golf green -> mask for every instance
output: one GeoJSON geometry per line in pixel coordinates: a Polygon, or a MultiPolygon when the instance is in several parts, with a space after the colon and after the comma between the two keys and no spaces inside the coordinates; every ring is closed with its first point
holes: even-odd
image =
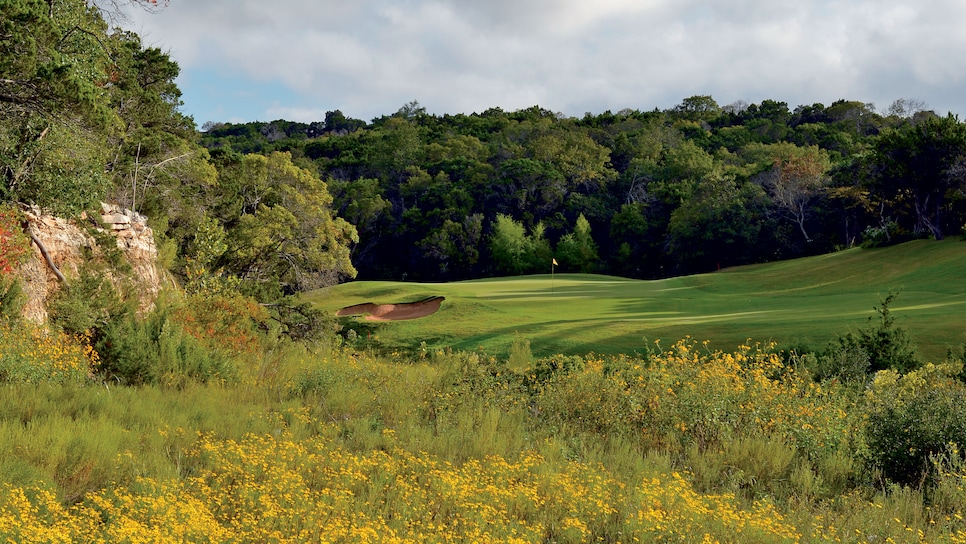
{"type": "Polygon", "coordinates": [[[869,318],[877,318],[874,308],[891,292],[899,293],[891,307],[900,324],[908,329],[925,360],[942,360],[950,347],[957,348],[966,342],[966,242],[954,241],[917,241],[881,249],[851,249],[827,255],[722,270],[714,273],[649,281],[595,275],[557,274],[438,283],[371,281],[351,282],[310,293],[308,299],[327,311],[362,302],[386,303],[409,302],[432,296],[446,297],[439,311],[423,319],[374,323],[357,318],[382,345],[409,349],[425,344],[431,348],[448,347],[472,350],[481,348],[494,355],[504,355],[515,338],[529,339],[534,354],[631,353],[659,340],[663,346],[686,336],[711,342],[710,347],[728,351],[745,342],[776,342],[781,346],[806,345],[818,350],[841,333],[870,325],[869,318]]]}

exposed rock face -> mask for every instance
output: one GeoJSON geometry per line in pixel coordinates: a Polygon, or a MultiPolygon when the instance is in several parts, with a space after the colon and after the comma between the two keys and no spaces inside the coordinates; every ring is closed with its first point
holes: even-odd
{"type": "MultiPolygon", "coordinates": [[[[114,236],[118,247],[132,268],[132,279],[136,285],[142,311],[151,307],[161,287],[161,277],[157,263],[158,254],[152,231],[147,225],[145,217],[133,211],[120,209],[116,206],[102,203],[99,217],[106,228],[92,227],[97,224],[84,216],[79,221],[88,221],[91,228],[108,232],[114,236]]],[[[91,257],[102,253],[95,240],[87,231],[87,227],[74,221],[43,214],[36,207],[23,210],[28,223],[28,232],[41,241],[54,265],[68,278],[76,277],[82,264],[91,257]]],[[[47,300],[63,286],[35,243],[31,244],[32,250],[31,256],[21,268],[20,276],[24,281],[24,289],[27,299],[24,309],[24,317],[36,322],[44,322],[47,318],[47,300]]],[[[111,276],[110,280],[117,285],[121,278],[111,276]]]]}

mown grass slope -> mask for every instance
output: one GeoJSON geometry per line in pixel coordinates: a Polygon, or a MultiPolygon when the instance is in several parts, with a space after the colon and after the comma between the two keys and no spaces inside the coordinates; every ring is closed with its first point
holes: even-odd
{"type": "Polygon", "coordinates": [[[348,283],[312,293],[309,299],[331,312],[343,306],[368,301],[379,303],[414,301],[434,294],[447,297],[440,311],[430,317],[412,321],[370,324],[367,333],[376,336],[382,345],[412,349],[425,342],[429,348],[449,346],[470,351],[481,347],[491,353],[504,353],[516,337],[529,340],[535,355],[558,353],[627,353],[641,350],[658,339],[664,344],[688,336],[710,340],[715,348],[730,350],[747,340],[774,341],[784,346],[803,345],[819,349],[839,334],[866,325],[875,308],[889,292],[900,292],[891,309],[913,336],[924,359],[937,360],[966,341],[966,243],[954,241],[917,241],[882,249],[854,249],[809,258],[726,269],[714,273],[652,281],[644,281],[597,275],[559,274],[477,280],[441,284],[374,281],[348,283]]]}

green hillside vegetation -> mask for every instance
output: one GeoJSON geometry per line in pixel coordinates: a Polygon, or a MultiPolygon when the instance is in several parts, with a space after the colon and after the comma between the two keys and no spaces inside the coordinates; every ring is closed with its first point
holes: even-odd
{"type": "Polygon", "coordinates": [[[379,345],[415,351],[423,343],[431,349],[450,347],[472,351],[480,347],[490,353],[505,353],[516,339],[528,340],[535,355],[590,353],[629,353],[646,351],[656,340],[665,345],[688,335],[710,341],[713,348],[731,350],[751,339],[800,350],[819,351],[845,331],[866,327],[875,307],[892,292],[898,295],[890,308],[914,339],[924,360],[939,361],[966,342],[963,332],[966,318],[966,266],[966,244],[954,240],[941,242],[917,241],[880,249],[852,249],[825,255],[773,263],[730,268],[708,274],[647,281],[595,275],[551,274],[445,283],[350,282],[308,294],[306,298],[333,312],[340,307],[366,301],[385,303],[412,301],[436,294],[447,298],[439,312],[421,320],[379,323],[364,322],[359,318],[345,320],[377,338],[379,345]]]}
{"type": "Polygon", "coordinates": [[[899,99],[881,114],[870,104],[847,100],[794,107],[777,100],[719,106],[711,96],[691,96],[672,109],[647,111],[634,109],[572,117],[535,107],[510,112],[495,108],[471,114],[431,115],[415,102],[367,123],[330,110],[325,122],[299,123],[281,121],[207,125],[200,141],[214,156],[284,151],[328,181],[335,209],[358,228],[359,241],[352,253],[361,280],[445,281],[543,273],[551,253],[567,270],[648,279],[715,271],[719,268],[821,254],[857,245],[882,246],[915,239],[957,236],[966,222],[963,178],[958,160],[966,153],[966,126],[953,115],[940,116],[915,102],[899,99]]]}

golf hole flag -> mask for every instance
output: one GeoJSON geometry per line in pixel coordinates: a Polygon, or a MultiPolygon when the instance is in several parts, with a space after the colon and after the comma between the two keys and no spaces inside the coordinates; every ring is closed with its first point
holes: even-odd
{"type": "Polygon", "coordinates": [[[552,257],[551,276],[551,293],[553,293],[554,289],[553,283],[554,281],[554,266],[555,266],[559,265],[555,258],[552,257]]]}

